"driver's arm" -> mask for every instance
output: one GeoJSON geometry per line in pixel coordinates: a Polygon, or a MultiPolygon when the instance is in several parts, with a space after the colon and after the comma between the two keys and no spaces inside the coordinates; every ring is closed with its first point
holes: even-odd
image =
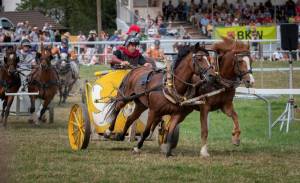
{"type": "Polygon", "coordinates": [[[121,51],[118,50],[114,51],[114,52],[111,58],[110,64],[122,64],[124,62],[121,58],[121,53],[122,55],[121,51]]]}

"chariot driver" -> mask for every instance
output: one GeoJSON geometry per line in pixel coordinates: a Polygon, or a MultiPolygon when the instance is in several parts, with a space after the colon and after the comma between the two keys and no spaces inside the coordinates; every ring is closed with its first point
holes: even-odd
{"type": "Polygon", "coordinates": [[[118,64],[126,66],[126,65],[137,66],[142,65],[140,66],[152,67],[152,64],[147,62],[146,60],[137,48],[137,47],[140,44],[139,39],[137,36],[130,35],[125,42],[126,43],[122,46],[119,46],[116,51],[114,51],[111,61],[111,66],[112,68],[116,68],[117,63],[118,64]]]}
{"type": "Polygon", "coordinates": [[[29,40],[27,39],[23,39],[21,42],[21,48],[17,53],[18,56],[20,60],[19,65],[20,67],[24,68],[31,68],[32,65],[36,65],[36,60],[34,55],[31,51],[31,44],[29,40]]]}
{"type": "MultiPolygon", "coordinates": [[[[67,38],[63,38],[61,41],[61,46],[58,47],[54,47],[51,51],[53,56],[54,55],[54,60],[58,61],[60,60],[61,62],[68,63],[71,69],[72,73],[72,76],[74,79],[79,72],[79,71],[78,67],[76,63],[77,62],[71,61],[72,53],[73,53],[71,49],[69,47],[69,40],[67,38]]],[[[55,63],[58,64],[62,64],[59,62],[55,63]]],[[[57,68],[60,66],[56,65],[57,68]]]]}
{"type": "Polygon", "coordinates": [[[31,71],[32,66],[36,65],[36,60],[35,56],[32,52],[31,48],[31,44],[29,40],[27,39],[23,39],[21,42],[21,49],[17,51],[17,54],[19,58],[18,69],[22,74],[20,75],[22,86],[21,90],[22,88],[23,92],[26,88],[25,89],[26,84],[26,80],[30,74],[30,69],[31,71]]]}

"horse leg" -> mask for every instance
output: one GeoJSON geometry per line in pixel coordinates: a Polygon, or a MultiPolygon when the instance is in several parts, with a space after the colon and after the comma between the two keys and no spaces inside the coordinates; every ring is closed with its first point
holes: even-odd
{"type": "Polygon", "coordinates": [[[66,97],[67,99],[68,91],[67,93],[68,89],[66,88],[68,88],[66,84],[64,87],[63,98],[62,104],[63,103],[67,102],[66,101],[66,97]]]}
{"type": "Polygon", "coordinates": [[[7,125],[7,119],[9,115],[10,109],[14,99],[14,96],[8,96],[7,99],[7,105],[5,109],[4,119],[3,126],[6,127],[7,125]]]}
{"type": "Polygon", "coordinates": [[[155,115],[155,111],[151,110],[149,110],[147,124],[143,133],[142,134],[141,138],[138,143],[136,148],[135,146],[133,149],[133,152],[138,153],[140,152],[140,150],[142,147],[145,140],[148,136],[150,133],[151,127],[153,123],[157,123],[156,122],[161,120],[161,116],[157,116],[155,115]]]}
{"type": "Polygon", "coordinates": [[[150,133],[148,139],[151,139],[154,133],[154,131],[156,127],[158,124],[163,122],[163,121],[162,117],[159,121],[153,123],[151,127],[150,133]]]}
{"type": "Polygon", "coordinates": [[[120,140],[123,141],[125,138],[127,132],[129,128],[133,123],[134,121],[140,117],[140,116],[147,108],[143,105],[141,104],[140,106],[136,101],[136,105],[135,108],[133,112],[130,116],[128,116],[124,126],[123,131],[121,134],[117,134],[116,138],[118,139],[116,140],[120,140]]]}
{"type": "Polygon", "coordinates": [[[241,145],[240,144],[240,133],[241,133],[239,125],[238,116],[234,109],[233,103],[232,102],[228,102],[230,103],[225,104],[222,109],[222,110],[227,116],[232,118],[234,123],[234,126],[232,132],[232,143],[237,146],[241,145]]]}
{"type": "Polygon", "coordinates": [[[49,98],[44,100],[43,107],[40,112],[40,115],[38,119],[40,120],[38,121],[41,121],[45,123],[47,120],[45,116],[44,115],[47,109],[48,109],[48,105],[50,104],[52,98],[49,98]]]}
{"type": "Polygon", "coordinates": [[[208,157],[210,156],[208,152],[207,142],[208,134],[208,118],[209,108],[205,105],[201,107],[200,112],[201,129],[201,149],[200,153],[202,157],[208,157]]]}
{"type": "Polygon", "coordinates": [[[35,111],[35,96],[30,96],[30,104],[31,102],[30,110],[31,116],[29,120],[28,121],[29,123],[33,123],[38,124],[38,119],[37,115],[35,111]]]}
{"type": "Polygon", "coordinates": [[[1,118],[0,123],[2,123],[4,118],[5,111],[7,104],[7,99],[6,97],[3,101],[2,107],[1,118]]]}
{"type": "Polygon", "coordinates": [[[117,117],[120,111],[126,104],[126,103],[122,101],[118,101],[115,105],[115,107],[110,115],[114,115],[111,117],[113,117],[112,121],[108,129],[105,130],[104,135],[103,133],[104,138],[109,138],[114,129],[117,117]]]}
{"type": "Polygon", "coordinates": [[[169,127],[167,138],[167,144],[165,146],[166,157],[172,156],[172,149],[171,145],[173,141],[174,131],[177,125],[184,120],[184,119],[188,113],[178,113],[180,114],[173,115],[171,116],[170,123],[171,123],[169,127]]]}
{"type": "Polygon", "coordinates": [[[63,91],[61,84],[59,86],[59,105],[62,103],[63,91]]]}

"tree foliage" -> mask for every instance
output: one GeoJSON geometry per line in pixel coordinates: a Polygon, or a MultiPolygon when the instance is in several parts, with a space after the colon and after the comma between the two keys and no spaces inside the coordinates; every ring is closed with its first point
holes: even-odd
{"type": "MultiPolygon", "coordinates": [[[[86,33],[90,30],[97,28],[97,23],[96,0],[21,0],[21,2],[18,6],[17,10],[38,10],[44,14],[53,18],[59,23],[67,27],[71,33],[76,33],[81,30],[86,33]]],[[[101,0],[102,8],[101,14],[102,16],[102,24],[103,30],[110,30],[116,28],[115,22],[116,16],[116,2],[113,0],[101,0]]]]}

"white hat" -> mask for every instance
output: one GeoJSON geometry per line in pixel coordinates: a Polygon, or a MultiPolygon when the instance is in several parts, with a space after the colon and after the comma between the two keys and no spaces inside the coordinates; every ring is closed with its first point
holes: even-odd
{"type": "Polygon", "coordinates": [[[89,34],[97,34],[95,30],[90,30],[89,34]]]}

